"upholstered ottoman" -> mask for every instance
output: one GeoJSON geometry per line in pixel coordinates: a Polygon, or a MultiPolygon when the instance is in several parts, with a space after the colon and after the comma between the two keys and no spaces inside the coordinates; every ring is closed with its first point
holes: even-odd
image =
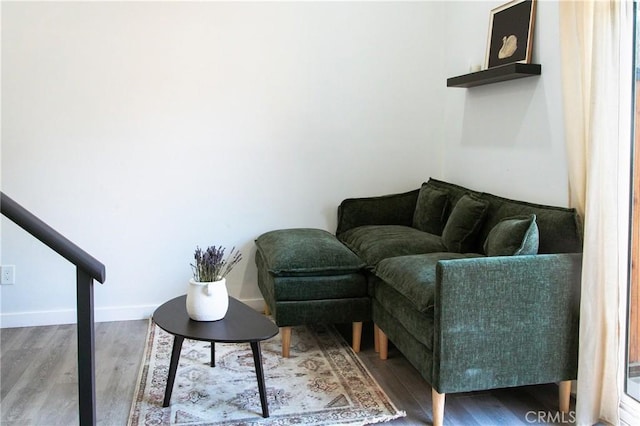
{"type": "Polygon", "coordinates": [[[288,357],[291,338],[291,327],[311,323],[353,323],[352,346],[355,352],[359,352],[362,329],[362,322],[370,319],[370,299],[367,292],[367,281],[363,271],[365,264],[350,250],[338,241],[333,234],[323,230],[302,228],[303,229],[286,229],[267,232],[256,239],[256,263],[258,270],[258,285],[267,305],[267,311],[271,313],[277,325],[281,328],[283,357],[288,357]]]}

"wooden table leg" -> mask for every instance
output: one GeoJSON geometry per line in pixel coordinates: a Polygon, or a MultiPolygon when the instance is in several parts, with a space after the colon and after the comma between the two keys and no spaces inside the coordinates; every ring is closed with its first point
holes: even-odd
{"type": "Polygon", "coordinates": [[[262,413],[264,418],[268,418],[269,414],[266,393],[262,361],[261,351],[260,346],[260,342],[251,342],[251,347],[252,349],[255,367],[258,384],[259,391],[262,409],[262,413]]]}
{"type": "Polygon", "coordinates": [[[168,375],[163,404],[163,407],[168,407],[170,402],[174,382],[182,345],[185,337],[179,336],[174,336],[173,346],[170,363],[169,373],[168,375]]]}
{"type": "Polygon", "coordinates": [[[215,342],[212,341],[211,344],[211,351],[210,356],[211,354],[210,365],[211,367],[215,367],[215,342]]]}

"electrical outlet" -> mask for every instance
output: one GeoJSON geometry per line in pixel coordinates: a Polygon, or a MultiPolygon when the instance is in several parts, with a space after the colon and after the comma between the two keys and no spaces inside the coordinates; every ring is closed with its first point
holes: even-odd
{"type": "Polygon", "coordinates": [[[0,284],[5,285],[11,285],[15,284],[15,265],[2,265],[0,268],[1,269],[0,276],[0,284]]]}

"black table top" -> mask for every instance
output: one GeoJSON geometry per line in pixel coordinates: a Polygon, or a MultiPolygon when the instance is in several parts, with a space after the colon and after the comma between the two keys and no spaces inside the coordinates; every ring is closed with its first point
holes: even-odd
{"type": "Polygon", "coordinates": [[[153,315],[154,322],[161,328],[169,333],[194,340],[232,343],[249,342],[256,342],[268,339],[276,335],[280,329],[266,317],[234,298],[229,297],[229,308],[225,317],[217,321],[195,321],[190,319],[186,310],[186,295],[182,295],[167,302],[157,308],[153,315]]]}

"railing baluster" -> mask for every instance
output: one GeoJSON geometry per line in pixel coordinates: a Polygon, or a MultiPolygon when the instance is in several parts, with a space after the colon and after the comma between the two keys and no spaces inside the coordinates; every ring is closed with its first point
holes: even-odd
{"type": "Polygon", "coordinates": [[[93,298],[93,279],[84,271],[77,267],[77,323],[78,357],[79,401],[79,414],[81,426],[90,425],[95,425],[96,421],[95,400],[95,361],[94,357],[95,351],[94,321],[93,298]]]}

